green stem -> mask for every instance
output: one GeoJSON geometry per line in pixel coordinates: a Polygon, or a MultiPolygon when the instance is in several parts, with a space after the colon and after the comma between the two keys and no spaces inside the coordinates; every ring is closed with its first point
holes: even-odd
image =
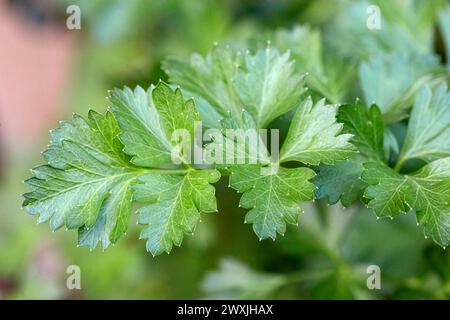
{"type": "Polygon", "coordinates": [[[148,172],[156,174],[185,174],[192,170],[192,168],[188,169],[174,169],[176,170],[170,169],[145,169],[141,171],[145,172],[148,172]]]}
{"type": "Polygon", "coordinates": [[[394,170],[399,173],[402,168],[407,159],[406,158],[402,158],[398,160],[394,168],[394,170]]]}
{"type": "Polygon", "coordinates": [[[324,200],[318,200],[316,203],[317,212],[320,220],[323,227],[326,227],[328,222],[328,207],[324,200]]]}

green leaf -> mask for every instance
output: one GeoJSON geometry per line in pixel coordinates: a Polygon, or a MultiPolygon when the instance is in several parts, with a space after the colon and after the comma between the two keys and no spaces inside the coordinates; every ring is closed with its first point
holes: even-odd
{"type": "Polygon", "coordinates": [[[234,81],[234,86],[237,94],[240,98],[244,107],[255,119],[257,128],[264,128],[274,119],[286,113],[298,104],[300,96],[304,93],[303,82],[303,76],[294,73],[294,71],[289,52],[281,54],[276,49],[268,48],[258,50],[254,55],[246,54],[242,68],[239,68],[238,72],[234,81]]]}
{"type": "Polygon", "coordinates": [[[436,89],[434,95],[428,86],[424,86],[417,95],[413,109],[409,121],[406,137],[400,154],[399,161],[400,165],[410,159],[419,159],[428,162],[445,157],[450,156],[450,93],[448,92],[446,83],[442,82],[436,89]]]}
{"type": "Polygon", "coordinates": [[[174,92],[168,85],[161,81],[154,89],[152,92],[152,99],[156,109],[166,137],[169,139],[177,129],[184,129],[192,136],[194,133],[194,129],[195,121],[199,121],[200,118],[192,99],[190,99],[185,102],[180,88],[177,88],[174,92]]]}
{"type": "Polygon", "coordinates": [[[320,31],[312,29],[307,26],[303,26],[295,25],[291,30],[281,29],[277,30],[273,35],[273,42],[275,47],[284,52],[289,50],[293,59],[295,59],[294,68],[299,72],[308,75],[305,77],[308,87],[319,93],[333,103],[337,103],[345,101],[347,95],[356,76],[356,68],[350,63],[341,59],[332,59],[328,56],[326,61],[322,54],[322,41],[320,31]]]}
{"type": "Polygon", "coordinates": [[[314,184],[310,182],[311,178],[315,175],[314,171],[308,168],[295,168],[289,169],[281,167],[273,174],[269,175],[262,174],[262,166],[258,165],[241,165],[231,167],[230,186],[243,194],[240,201],[240,206],[245,208],[252,209],[246,214],[245,223],[253,223],[253,230],[260,239],[270,238],[275,239],[277,233],[284,235],[286,228],[286,223],[297,224],[301,211],[300,202],[313,199],[313,195],[315,188],[314,184]]]}
{"type": "Polygon", "coordinates": [[[151,87],[147,92],[138,87],[134,92],[129,89],[115,90],[111,94],[112,109],[116,117],[110,112],[103,116],[90,110],[88,120],[75,115],[71,123],[62,123],[58,129],[52,131],[52,143],[43,155],[48,163],[33,170],[34,177],[25,182],[33,190],[25,194],[24,207],[29,213],[39,215],[38,222],[49,221],[51,228],[56,229],[64,225],[71,229],[79,229],[79,244],[89,246],[93,249],[100,243],[103,249],[116,242],[127,229],[134,197],[146,205],[139,210],[139,221],[148,225],[142,235],[148,239],[147,248],[155,255],[164,251],[169,252],[173,243],[180,245],[183,232],[192,232],[201,213],[216,211],[214,188],[209,184],[218,181],[220,174],[215,170],[198,170],[191,167],[182,149],[177,149],[178,141],[173,141],[171,137],[175,130],[184,129],[192,140],[195,122],[199,117],[192,99],[185,102],[179,89],[173,90],[165,83],[160,82],[156,87],[151,87]],[[171,161],[173,153],[185,163],[177,165],[171,161]],[[135,166],[132,162],[144,167],[135,166]]]}
{"type": "Polygon", "coordinates": [[[383,139],[384,133],[383,120],[380,112],[376,105],[367,108],[357,100],[355,104],[342,106],[339,110],[337,118],[339,122],[343,123],[343,133],[352,134],[351,142],[357,149],[359,154],[354,155],[345,161],[338,161],[333,166],[321,164],[318,169],[318,175],[313,181],[317,185],[316,196],[319,198],[327,197],[330,204],[333,204],[340,200],[343,206],[347,207],[359,199],[363,193],[366,185],[361,179],[361,175],[364,169],[363,163],[371,161],[375,161],[384,162],[384,156],[383,139]]]}
{"type": "Polygon", "coordinates": [[[406,201],[406,194],[412,191],[404,176],[398,173],[384,164],[376,163],[371,162],[365,165],[366,170],[364,171],[362,176],[364,181],[369,185],[364,194],[364,195],[369,201],[368,206],[373,209],[378,217],[393,217],[409,211],[409,207],[406,201]]]}
{"type": "Polygon", "coordinates": [[[361,155],[369,159],[384,161],[384,129],[382,116],[380,110],[376,105],[372,105],[370,108],[366,108],[359,100],[355,104],[341,107],[336,120],[344,124],[342,132],[352,135],[351,142],[357,148],[361,155]]]}
{"type": "Polygon", "coordinates": [[[169,58],[164,61],[163,67],[172,82],[183,86],[189,93],[200,97],[203,110],[200,110],[203,119],[208,119],[208,125],[214,119],[218,120],[229,116],[239,118],[242,109],[247,109],[254,119],[258,128],[266,127],[272,120],[287,112],[295,106],[304,91],[303,82],[303,77],[294,73],[294,69],[289,58],[289,53],[280,54],[276,49],[269,48],[259,50],[253,55],[248,52],[244,55],[229,48],[222,48],[217,46],[204,58],[197,54],[192,55],[190,59],[169,58]]]}
{"type": "Polygon", "coordinates": [[[223,150],[223,159],[222,163],[225,165],[216,164],[216,167],[226,167],[227,165],[238,164],[257,164],[268,165],[271,161],[270,156],[267,151],[267,147],[257,129],[257,125],[251,115],[245,110],[243,110],[239,118],[233,117],[234,118],[229,117],[221,120],[222,133],[223,137],[217,141],[214,141],[206,146],[206,150],[214,146],[216,150],[223,150]]]}
{"type": "Polygon", "coordinates": [[[363,174],[364,181],[369,184],[364,196],[369,199],[368,207],[369,205],[379,217],[393,217],[399,214],[408,212],[410,209],[415,211],[418,224],[422,225],[426,237],[430,237],[441,246],[446,247],[450,242],[450,158],[444,158],[431,162],[415,173],[406,175],[402,175],[390,168],[384,165],[375,163],[370,163],[366,164],[366,170],[363,174]]]}
{"type": "Polygon", "coordinates": [[[135,162],[148,166],[157,164],[166,166],[171,165],[168,170],[153,171],[140,177],[139,183],[133,187],[135,200],[145,205],[138,210],[140,224],[147,225],[140,237],[147,239],[147,250],[154,255],[171,251],[172,244],[181,245],[183,233],[192,233],[200,217],[200,213],[217,211],[214,189],[210,184],[218,181],[220,174],[215,170],[201,170],[193,169],[190,165],[190,159],[180,151],[178,155],[187,166],[182,167],[171,164],[170,159],[163,158],[165,162],[154,162],[156,154],[151,145],[144,144],[151,139],[139,139],[140,136],[155,136],[154,132],[163,133],[158,139],[164,139],[167,149],[162,152],[170,155],[177,145],[177,141],[172,141],[171,136],[178,129],[186,130],[192,142],[194,138],[194,122],[200,119],[192,100],[185,102],[180,89],[172,90],[167,84],[160,82],[155,88],[151,88],[147,95],[147,100],[140,103],[135,102],[142,97],[142,90],[136,89],[134,94],[128,89],[115,91],[112,108],[115,113],[122,131],[121,138],[125,146],[124,151],[134,156],[135,162]],[[136,131],[135,136],[129,134],[136,131]]]}
{"type": "Polygon", "coordinates": [[[445,158],[432,162],[423,168],[412,177],[411,181],[413,193],[407,195],[407,201],[416,212],[417,220],[419,224],[423,227],[426,235],[431,237],[435,242],[444,247],[448,246],[450,242],[450,158],[445,158]]]}
{"type": "MultiPolygon", "coordinates": [[[[230,186],[243,193],[240,203],[242,207],[250,209],[246,217],[246,222],[253,223],[253,229],[260,239],[270,238],[275,239],[277,233],[284,234],[286,227],[286,223],[297,224],[301,209],[298,204],[302,201],[313,200],[315,187],[311,180],[315,175],[313,170],[305,167],[293,168],[283,168],[282,164],[289,161],[296,161],[308,164],[330,163],[347,158],[353,153],[353,147],[348,141],[351,135],[347,134],[339,135],[343,125],[336,122],[337,105],[325,105],[323,99],[313,107],[311,98],[306,98],[293,117],[288,135],[281,149],[280,158],[271,160],[264,144],[258,142],[258,146],[264,149],[255,165],[233,165],[228,168],[231,173],[230,180],[230,186]]],[[[243,113],[240,122],[233,119],[224,121],[224,127],[248,129],[256,125],[243,113]]]]}
{"type": "Polygon", "coordinates": [[[433,52],[433,39],[435,28],[435,18],[443,2],[439,1],[391,1],[377,0],[375,1],[353,1],[345,3],[339,3],[340,8],[334,11],[331,21],[327,21],[324,32],[329,45],[334,54],[355,60],[361,61],[384,53],[403,52],[428,53],[433,52]],[[381,28],[369,30],[367,24],[373,16],[371,11],[368,11],[370,5],[376,5],[380,8],[381,28]]]}
{"type": "MultiPolygon", "coordinates": [[[[125,144],[124,152],[132,156],[131,162],[141,167],[157,167],[171,162],[172,152],[177,145],[177,141],[172,141],[172,134],[177,129],[184,129],[191,133],[193,129],[194,121],[201,120],[191,99],[185,103],[180,89],[173,90],[166,84],[161,82],[155,87],[151,87],[146,91],[139,87],[133,91],[127,87],[122,90],[116,89],[111,92],[109,99],[112,105],[111,109],[117,119],[121,130],[120,139],[125,144]]],[[[189,162],[182,154],[178,154],[179,160],[183,162],[189,162]]]]}
{"type": "Polygon", "coordinates": [[[407,117],[407,112],[413,103],[414,97],[422,85],[430,81],[435,82],[439,79],[434,75],[439,63],[435,56],[429,55],[421,55],[409,53],[394,53],[396,54],[381,55],[373,57],[367,62],[362,64],[359,71],[359,75],[362,89],[364,94],[366,105],[377,104],[383,113],[384,119],[387,123],[394,123],[407,117]]]}
{"type": "Polygon", "coordinates": [[[313,106],[312,100],[309,96],[300,106],[293,117],[289,131],[280,153],[280,162],[295,161],[303,163],[316,165],[320,163],[330,164],[337,160],[343,160],[349,157],[354,151],[353,146],[348,142],[351,136],[350,134],[340,134],[342,128],[342,124],[336,122],[337,105],[326,105],[324,99],[320,100],[317,104],[313,106]]]}
{"type": "MultiPolygon", "coordinates": [[[[400,152],[400,147],[398,139],[395,134],[392,128],[387,127],[389,128],[385,128],[384,135],[384,149],[385,159],[389,159],[398,157],[398,156],[400,152]]],[[[398,124],[402,125],[402,122],[398,124]]]]}
{"type": "Polygon", "coordinates": [[[217,210],[214,187],[210,184],[218,181],[220,177],[220,173],[215,170],[192,170],[183,175],[151,174],[142,176],[138,179],[140,183],[134,186],[134,194],[135,200],[145,205],[138,210],[139,218],[139,223],[147,226],[141,234],[141,238],[147,238],[147,250],[155,255],[165,252],[170,253],[173,244],[180,246],[183,238],[183,233],[193,234],[196,226],[201,218],[200,213],[216,212],[217,210]]]}
{"type": "Polygon", "coordinates": [[[307,80],[309,86],[310,76],[319,77],[326,76],[324,73],[322,59],[321,38],[320,31],[313,29],[306,25],[304,26],[296,25],[290,30],[284,28],[276,30],[273,35],[273,45],[281,51],[291,51],[291,55],[296,59],[295,67],[299,68],[303,73],[308,72],[309,74],[307,80]]]}
{"type": "Polygon", "coordinates": [[[316,197],[320,199],[326,197],[329,204],[335,204],[340,200],[343,206],[347,207],[360,199],[363,194],[366,185],[360,178],[364,168],[363,164],[365,160],[365,158],[359,155],[355,155],[344,161],[338,161],[331,165],[326,165],[322,164],[318,166],[317,176],[313,180],[318,189],[315,192],[316,197]]]}
{"type": "Polygon", "coordinates": [[[199,98],[200,113],[203,119],[209,119],[208,122],[211,127],[215,127],[218,120],[229,115],[238,116],[244,106],[242,104],[234,89],[233,81],[238,71],[238,66],[242,64],[243,57],[232,49],[215,46],[213,50],[205,57],[195,53],[190,58],[168,57],[162,62],[162,67],[169,76],[171,82],[178,84],[189,94],[199,98]]]}
{"type": "Polygon", "coordinates": [[[130,166],[127,156],[122,153],[122,145],[117,138],[119,128],[112,114],[108,113],[104,116],[90,110],[87,121],[78,115],[73,116],[72,122],[62,122],[59,128],[51,131],[52,141],[49,147],[43,154],[48,164],[36,168],[32,170],[34,177],[26,181],[26,185],[33,190],[28,193],[24,194],[24,209],[31,214],[39,215],[38,223],[49,221],[51,229],[55,230],[64,225],[71,230],[82,227],[86,230],[96,230],[98,236],[90,242],[80,235],[80,245],[89,245],[94,248],[100,240],[103,248],[116,241],[126,230],[131,212],[131,195],[130,188],[136,177],[142,174],[142,169],[130,166]]]}
{"type": "Polygon", "coordinates": [[[233,118],[227,118],[221,121],[223,138],[206,146],[207,150],[211,145],[216,145],[215,150],[223,150],[226,157],[233,162],[217,166],[230,173],[229,186],[243,194],[240,201],[240,207],[251,209],[246,215],[245,223],[253,223],[253,228],[260,240],[270,238],[275,239],[277,233],[284,234],[286,230],[286,223],[297,224],[301,211],[300,202],[313,199],[314,186],[309,180],[315,175],[314,171],[308,168],[300,168],[290,169],[279,167],[280,163],[271,163],[270,156],[267,151],[267,147],[258,135],[251,135],[252,131],[257,133],[256,124],[248,112],[243,111],[239,119],[233,118]],[[229,144],[234,148],[230,153],[229,144]],[[229,133],[229,129],[234,130],[229,133]]]}
{"type": "Polygon", "coordinates": [[[100,243],[103,250],[107,248],[110,243],[116,243],[119,238],[127,232],[130,217],[132,212],[132,192],[131,188],[135,181],[134,179],[127,184],[121,184],[114,187],[111,192],[111,196],[106,200],[98,215],[97,219],[92,227],[83,226],[78,229],[79,245],[82,246],[87,246],[94,250],[99,243],[100,243]],[[119,214],[115,215],[111,214],[111,212],[116,212],[119,214]]]}

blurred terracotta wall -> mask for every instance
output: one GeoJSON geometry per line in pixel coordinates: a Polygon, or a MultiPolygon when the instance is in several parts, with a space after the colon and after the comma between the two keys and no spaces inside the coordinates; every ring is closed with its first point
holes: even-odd
{"type": "MultiPolygon", "coordinates": [[[[71,68],[74,55],[76,32],[67,30],[64,21],[35,21],[28,15],[24,13],[24,9],[11,5],[8,1],[0,0],[0,142],[3,147],[1,151],[3,159],[7,158],[9,153],[31,146],[47,133],[50,122],[54,122],[60,115],[64,106],[65,93],[70,79],[71,68]]],[[[66,9],[61,8],[63,15],[66,9]]]]}

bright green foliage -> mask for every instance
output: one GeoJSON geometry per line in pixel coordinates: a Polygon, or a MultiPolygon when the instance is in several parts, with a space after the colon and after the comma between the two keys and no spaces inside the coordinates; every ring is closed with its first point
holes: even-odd
{"type": "MultiPolygon", "coordinates": [[[[361,18],[360,12],[368,7],[362,3],[346,6],[348,11],[338,13],[324,29],[345,45],[334,43],[331,38],[323,38],[318,30],[302,26],[270,33],[271,41],[261,46],[260,36],[250,43],[254,50],[239,51],[232,46],[216,46],[205,56],[194,54],[188,58],[169,57],[162,64],[175,88],[161,81],[148,89],[116,89],[109,93],[110,109],[104,116],[90,110],[87,120],[77,115],[51,132],[52,140],[44,155],[46,164],[32,170],[33,176],[24,183],[32,190],[24,194],[24,209],[37,217],[39,223],[48,221],[53,231],[63,226],[78,230],[80,245],[106,248],[125,234],[135,204],[147,250],[155,255],[171,251],[173,245],[181,245],[184,234],[193,234],[204,213],[217,212],[214,184],[222,175],[229,175],[229,186],[241,193],[240,206],[249,209],[245,218],[260,240],[286,233],[287,224],[298,225],[303,202],[325,197],[330,205],[340,201],[346,207],[362,199],[379,217],[394,217],[413,210],[426,235],[445,248],[450,242],[450,98],[445,80],[446,72],[431,49],[433,26],[440,5],[420,6],[408,1],[399,19],[403,24],[394,25],[390,10],[398,11],[399,2],[376,2],[383,10],[383,30],[368,33],[365,22],[355,23],[351,17],[361,18]],[[201,120],[203,128],[217,129],[200,145],[196,131],[201,120]],[[192,165],[192,146],[202,148],[205,163],[192,165]],[[277,141],[279,131],[262,138],[259,129],[280,129],[281,141],[277,141]],[[362,96],[365,103],[337,105],[362,96]],[[305,98],[305,83],[310,87],[312,97],[305,98]],[[354,78],[359,69],[359,84],[354,78]],[[356,38],[361,43],[350,46],[356,38]],[[335,55],[327,54],[330,49],[336,51],[335,55]],[[223,154],[222,162],[218,161],[218,154],[223,154]],[[407,23],[410,15],[414,25],[407,23]]],[[[448,48],[448,30],[445,11],[440,14],[439,26],[448,48]]]]}
{"type": "Polygon", "coordinates": [[[281,29],[276,31],[273,36],[273,42],[274,46],[283,51],[290,50],[292,57],[296,62],[294,65],[298,72],[306,74],[306,81],[309,88],[317,92],[333,103],[345,102],[351,83],[356,78],[356,70],[354,63],[346,62],[341,59],[332,59],[328,56],[326,61],[322,51],[322,40],[319,30],[314,30],[306,26],[298,26],[298,25],[289,30],[281,29]]]}
{"type": "Polygon", "coordinates": [[[330,164],[337,160],[342,160],[348,158],[353,152],[353,147],[348,141],[351,135],[347,134],[340,134],[343,125],[336,122],[337,105],[326,105],[324,99],[320,100],[314,107],[310,96],[303,102],[294,115],[289,131],[280,153],[280,161],[297,161],[303,163],[316,165],[320,163],[330,164]]]}
{"type": "Polygon", "coordinates": [[[187,59],[175,57],[170,57],[165,60],[162,65],[163,68],[169,76],[171,81],[181,86],[187,93],[196,97],[199,105],[199,110],[203,119],[209,127],[217,127],[217,120],[229,115],[238,116],[243,107],[234,89],[233,80],[236,76],[243,59],[242,54],[238,54],[233,50],[216,46],[205,58],[196,53],[187,59]]]}
{"type": "Polygon", "coordinates": [[[296,224],[302,211],[300,202],[312,200],[315,187],[310,180],[315,175],[314,171],[308,168],[282,168],[276,159],[270,159],[266,146],[261,139],[249,139],[247,133],[253,133],[257,125],[248,112],[244,111],[239,119],[229,118],[222,120],[223,135],[224,139],[220,142],[214,142],[221,146],[220,150],[226,150],[226,144],[231,144],[233,148],[232,157],[224,152],[225,156],[233,160],[234,165],[227,166],[225,170],[230,173],[229,186],[243,194],[240,200],[240,206],[251,210],[246,214],[245,223],[253,223],[253,229],[259,239],[276,238],[277,233],[284,235],[287,223],[296,224]],[[229,134],[228,134],[228,129],[236,129],[229,134]],[[242,153],[236,152],[243,149],[242,153]]]}
{"type": "Polygon", "coordinates": [[[110,242],[114,242],[125,232],[131,212],[131,195],[130,186],[143,171],[138,168],[134,167],[129,164],[127,156],[121,151],[122,145],[118,139],[119,128],[112,114],[108,113],[103,116],[91,110],[87,120],[77,115],[73,116],[72,122],[62,122],[59,128],[51,131],[52,141],[49,147],[43,154],[47,164],[33,169],[33,177],[25,182],[33,190],[25,195],[24,207],[31,214],[39,215],[38,223],[49,221],[50,227],[55,230],[64,225],[71,230],[83,227],[80,236],[80,244],[95,247],[100,240],[104,249],[110,242]],[[86,232],[95,232],[96,235],[87,236],[86,232]]]}
{"type": "MultiPolygon", "coordinates": [[[[393,157],[397,157],[398,156],[400,151],[400,147],[399,142],[394,132],[388,127],[389,128],[385,128],[384,135],[384,149],[385,159],[389,159],[393,157]]],[[[403,124],[401,124],[401,125],[403,129],[403,124]]]]}
{"type": "Polygon", "coordinates": [[[422,85],[436,78],[434,74],[438,66],[438,60],[433,55],[421,55],[410,53],[395,53],[393,54],[377,56],[362,64],[359,71],[360,80],[363,91],[366,104],[369,105],[376,103],[380,108],[387,123],[392,123],[400,120],[406,118],[408,114],[408,110],[412,105],[415,95],[422,85]]]}
{"type": "Polygon", "coordinates": [[[364,171],[363,178],[366,183],[370,185],[366,190],[364,196],[369,199],[369,207],[373,208],[378,217],[393,217],[401,213],[405,213],[409,211],[409,208],[406,202],[406,196],[405,192],[409,191],[407,181],[403,176],[392,169],[384,165],[376,163],[370,163],[366,164],[367,171],[364,171]]]}
{"type": "Polygon", "coordinates": [[[356,146],[360,154],[368,159],[384,161],[384,148],[383,150],[384,131],[383,120],[380,111],[376,105],[372,105],[370,108],[366,108],[363,104],[358,101],[353,105],[345,106],[341,107],[338,117],[338,121],[344,124],[343,132],[352,134],[351,142],[356,146]]]}
{"type": "MultiPolygon", "coordinates": [[[[161,174],[150,173],[143,176],[139,179],[139,184],[134,188],[136,200],[146,205],[138,211],[139,215],[139,222],[148,226],[142,233],[142,237],[147,238],[147,249],[154,255],[164,252],[170,252],[172,244],[181,245],[183,232],[192,233],[200,217],[200,213],[217,211],[213,188],[210,184],[218,181],[220,174],[214,170],[201,170],[189,169],[181,173],[177,170],[169,170],[161,174]]],[[[200,120],[192,99],[185,102],[180,89],[173,90],[167,85],[161,82],[145,96],[148,100],[144,100],[144,92],[138,88],[130,98],[131,90],[117,91],[113,92],[111,100],[112,104],[112,109],[115,113],[123,133],[122,140],[125,145],[125,152],[135,156],[141,164],[149,166],[154,165],[152,155],[159,151],[151,142],[145,143],[139,136],[149,136],[153,137],[155,132],[162,135],[166,148],[163,152],[167,154],[174,150],[178,150],[170,138],[176,129],[185,129],[193,140],[194,121],[200,120]],[[130,132],[141,132],[133,136],[130,132]],[[131,118],[126,114],[136,115],[131,118]]],[[[187,158],[182,152],[178,152],[177,160],[181,160],[185,163],[190,163],[191,159],[187,158]]],[[[171,163],[167,161],[158,163],[159,165],[171,163]]]]}
{"type": "Polygon", "coordinates": [[[241,113],[240,117],[226,118],[220,121],[222,131],[223,139],[216,141],[206,146],[207,149],[214,145],[219,146],[218,150],[223,152],[223,162],[226,165],[217,165],[225,168],[229,164],[253,164],[268,165],[271,163],[271,159],[262,136],[258,133],[255,121],[249,113],[244,109],[241,113]]]}
{"type": "MultiPolygon", "coordinates": [[[[200,119],[192,99],[184,102],[180,88],[173,91],[167,84],[161,83],[156,87],[151,87],[147,92],[138,87],[133,91],[128,88],[121,90],[116,89],[111,94],[110,99],[112,106],[112,110],[115,115],[122,130],[120,137],[125,146],[124,152],[134,157],[130,161],[139,166],[150,167],[155,167],[171,162],[171,156],[177,141],[172,141],[172,135],[176,129],[186,130],[191,136],[193,132],[194,122],[200,119]]],[[[185,159],[183,154],[178,154],[179,161],[188,162],[192,159],[185,159]]]]}
{"type": "Polygon", "coordinates": [[[230,167],[231,176],[229,185],[243,194],[240,203],[242,207],[251,209],[246,216],[246,222],[253,223],[253,229],[260,239],[270,238],[275,239],[277,232],[284,235],[286,228],[286,223],[297,224],[301,211],[300,202],[313,200],[315,188],[314,184],[310,181],[315,175],[313,170],[305,167],[291,168],[284,168],[280,166],[287,162],[294,161],[305,164],[331,163],[349,157],[353,152],[353,147],[348,141],[351,135],[347,134],[339,135],[343,125],[336,122],[337,105],[325,105],[324,100],[319,101],[315,106],[308,96],[299,106],[293,118],[287,137],[281,149],[279,159],[273,159],[270,164],[260,160],[259,165],[242,164],[230,167]]]}
{"type": "Polygon", "coordinates": [[[350,135],[339,135],[343,125],[336,122],[337,105],[327,105],[323,99],[314,106],[310,97],[300,104],[299,98],[303,93],[302,76],[295,74],[288,53],[281,54],[275,49],[269,47],[257,50],[255,54],[247,53],[243,56],[230,49],[215,47],[210,54],[203,58],[198,55],[191,56],[190,60],[171,58],[165,61],[164,66],[173,81],[199,97],[198,101],[205,101],[225,118],[222,122],[222,129],[243,129],[240,135],[231,137],[224,132],[224,141],[213,142],[222,146],[220,150],[225,150],[224,142],[230,141],[236,145],[246,145],[245,130],[257,130],[266,127],[272,120],[298,106],[287,137],[280,154],[280,159],[269,160],[264,145],[259,139],[257,145],[250,145],[244,150],[256,149],[257,161],[252,162],[249,153],[226,155],[241,165],[231,165],[227,170],[231,173],[230,186],[242,193],[241,206],[252,210],[247,214],[246,221],[253,224],[254,230],[259,238],[276,238],[276,233],[285,234],[286,222],[296,224],[301,211],[300,202],[313,199],[314,186],[309,180],[315,175],[311,169],[303,168],[292,169],[278,168],[283,163],[294,161],[305,164],[333,163],[334,161],[348,158],[353,152],[353,146],[348,142],[350,135]]]}
{"type": "Polygon", "coordinates": [[[405,213],[412,209],[416,212],[418,224],[422,225],[426,236],[430,236],[436,242],[445,248],[450,242],[450,192],[450,158],[443,158],[432,162],[425,166],[416,173],[405,175],[400,175],[392,169],[382,165],[373,163],[366,164],[367,168],[363,175],[363,180],[370,185],[365,192],[365,197],[369,199],[369,205],[379,217],[393,217],[401,213],[405,213]]]}
{"type": "Polygon", "coordinates": [[[303,92],[303,76],[293,73],[293,64],[289,59],[289,53],[280,54],[277,50],[267,47],[266,49],[257,51],[254,55],[246,54],[244,58],[244,64],[238,71],[237,75],[234,81],[234,87],[237,94],[240,98],[244,108],[255,118],[257,128],[264,128],[273,120],[279,116],[286,113],[296,105],[303,92]]]}
{"type": "Polygon", "coordinates": [[[279,168],[274,174],[266,175],[262,174],[260,165],[243,165],[234,167],[233,166],[230,181],[230,185],[238,191],[243,194],[240,201],[240,206],[251,209],[247,214],[244,222],[253,224],[253,230],[260,239],[270,238],[275,239],[277,233],[284,235],[286,228],[286,223],[297,224],[301,211],[300,202],[312,200],[315,187],[310,180],[315,175],[313,170],[306,168],[291,168],[293,169],[279,168]]]}
{"type": "Polygon", "coordinates": [[[359,155],[355,155],[344,161],[338,161],[333,165],[327,165],[323,164],[318,166],[318,173],[314,180],[314,182],[317,187],[315,194],[318,199],[326,197],[329,204],[334,204],[340,200],[343,206],[347,207],[360,199],[366,185],[360,178],[364,168],[363,164],[365,160],[365,158],[359,155]]]}
{"type": "Polygon", "coordinates": [[[392,1],[377,0],[375,1],[353,1],[346,3],[339,3],[342,9],[332,13],[332,21],[327,24],[324,34],[333,53],[351,59],[359,59],[363,61],[371,57],[394,52],[412,52],[422,54],[432,53],[436,19],[437,15],[446,1],[439,1],[392,0],[392,1]],[[368,29],[367,22],[373,11],[368,9],[372,5],[378,6],[381,19],[380,29],[368,29]]]}
{"type": "Polygon", "coordinates": [[[403,146],[395,168],[399,171],[409,159],[420,159],[429,163],[416,172],[405,174],[400,174],[384,164],[374,162],[365,164],[366,169],[363,173],[363,181],[370,185],[366,190],[364,196],[370,200],[368,204],[379,217],[392,217],[413,209],[416,213],[418,223],[423,226],[425,234],[442,246],[447,246],[450,241],[449,233],[450,221],[450,177],[450,162],[448,145],[450,125],[449,115],[450,109],[450,95],[447,90],[447,85],[443,82],[437,86],[434,95],[428,86],[422,87],[416,98],[409,122],[408,128],[403,146]]]}
{"type": "Polygon", "coordinates": [[[217,127],[213,120],[219,120],[228,116],[239,117],[243,108],[251,114],[259,128],[265,127],[274,119],[287,112],[295,106],[304,91],[303,84],[303,76],[294,73],[293,63],[289,59],[289,53],[280,54],[277,49],[272,48],[260,49],[254,54],[248,52],[244,54],[234,50],[217,46],[204,58],[197,54],[192,55],[190,59],[170,58],[165,61],[163,66],[173,82],[179,84],[191,94],[199,96],[200,110],[207,126],[217,127]]]}
{"type": "Polygon", "coordinates": [[[172,141],[171,136],[176,129],[185,129],[192,138],[194,122],[199,119],[193,100],[185,102],[179,89],[174,91],[166,84],[161,82],[155,87],[151,87],[147,92],[139,87],[132,91],[128,88],[112,91],[110,98],[112,110],[116,118],[109,112],[104,116],[91,111],[87,120],[75,115],[71,123],[63,122],[59,128],[52,131],[52,143],[43,155],[48,164],[32,170],[34,176],[25,183],[33,190],[25,195],[24,207],[29,213],[39,215],[38,222],[48,221],[53,230],[65,225],[68,229],[79,229],[79,244],[95,248],[99,242],[103,248],[116,241],[127,229],[134,199],[145,205],[139,211],[139,222],[147,225],[141,236],[148,239],[146,248],[154,255],[165,251],[170,252],[173,244],[181,245],[183,233],[192,233],[201,213],[217,211],[214,189],[210,184],[218,181],[220,174],[215,170],[196,170],[189,166],[175,166],[171,161],[172,154],[183,163],[190,161],[177,145],[177,141],[172,141]]]}
{"type": "Polygon", "coordinates": [[[434,95],[428,86],[423,87],[418,94],[416,98],[409,122],[407,134],[400,155],[400,162],[402,163],[410,159],[419,159],[428,162],[444,157],[450,156],[450,93],[448,92],[446,83],[442,82],[436,89],[434,95]]]}
{"type": "Polygon", "coordinates": [[[315,195],[319,198],[327,196],[329,203],[333,204],[340,200],[344,206],[348,206],[357,201],[362,195],[366,185],[360,178],[364,170],[363,163],[371,161],[384,161],[383,137],[384,133],[383,121],[380,111],[376,105],[367,108],[358,101],[354,104],[341,107],[338,114],[338,121],[344,124],[343,132],[352,135],[351,141],[358,151],[358,154],[354,155],[345,161],[341,161],[337,162],[333,165],[319,165],[319,175],[313,180],[318,187],[315,195]]]}
{"type": "Polygon", "coordinates": [[[193,234],[196,226],[201,218],[200,213],[217,212],[215,196],[215,188],[209,183],[214,183],[218,181],[220,177],[220,173],[215,170],[192,170],[185,174],[174,175],[166,174],[151,174],[145,175],[139,178],[140,183],[134,187],[134,194],[135,200],[145,205],[138,210],[139,218],[139,223],[147,225],[140,237],[148,239],[147,246],[147,250],[154,255],[164,252],[170,253],[173,244],[180,246],[184,233],[193,234]]]}

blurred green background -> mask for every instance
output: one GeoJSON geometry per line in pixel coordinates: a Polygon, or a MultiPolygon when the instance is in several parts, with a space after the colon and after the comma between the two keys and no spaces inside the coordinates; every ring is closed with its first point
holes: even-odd
{"type": "MultiPolygon", "coordinates": [[[[26,214],[21,208],[22,180],[29,176],[28,169],[42,163],[39,153],[49,141],[47,130],[58,125],[58,120],[68,119],[73,111],[85,115],[89,107],[101,111],[106,109],[105,91],[114,87],[139,85],[145,87],[167,77],[159,66],[166,55],[186,56],[194,52],[206,53],[216,42],[244,47],[280,28],[291,28],[295,25],[308,25],[322,32],[322,54],[326,62],[330,56],[343,65],[333,76],[336,100],[353,99],[358,93],[353,68],[373,55],[411,47],[418,51],[438,53],[444,59],[450,31],[448,1],[378,1],[385,13],[387,31],[374,40],[365,25],[367,4],[363,1],[333,1],[241,0],[223,1],[201,0],[192,1],[178,0],[98,0],[68,1],[5,1],[0,8],[0,31],[7,28],[7,22],[23,26],[23,39],[17,39],[18,45],[0,35],[3,66],[12,66],[12,74],[0,69],[0,87],[15,80],[14,89],[0,91],[0,246],[0,299],[99,299],[122,298],[128,299],[215,298],[356,299],[448,299],[450,295],[450,252],[425,239],[412,213],[391,221],[379,220],[362,205],[344,209],[339,205],[329,207],[322,201],[307,205],[299,227],[290,227],[284,238],[259,242],[249,226],[243,223],[245,211],[238,209],[239,196],[226,188],[227,182],[223,180],[217,184],[218,214],[205,215],[194,236],[185,236],[182,248],[175,248],[171,254],[154,258],[146,252],[144,242],[138,239],[140,228],[133,217],[128,234],[105,252],[76,247],[76,232],[60,230],[52,234],[47,224],[36,225],[35,218],[26,214]],[[77,3],[81,10],[81,30],[66,30],[66,6],[77,3]],[[368,265],[377,265],[381,268],[382,290],[369,290],[366,286],[368,265]],[[81,290],[68,290],[66,269],[70,264],[81,267],[81,290]],[[32,61],[35,68],[45,64],[46,50],[53,50],[52,42],[64,41],[43,70],[27,68],[21,60],[32,61]],[[32,89],[38,92],[13,108],[8,103],[32,89]],[[62,74],[51,81],[52,67],[62,74]],[[398,31],[404,41],[394,38],[398,31]],[[348,91],[341,95],[340,84],[348,91]],[[49,40],[48,33],[56,35],[49,40]],[[21,41],[30,46],[25,49],[21,41]]],[[[316,49],[305,47],[308,52],[316,49]]]]}

